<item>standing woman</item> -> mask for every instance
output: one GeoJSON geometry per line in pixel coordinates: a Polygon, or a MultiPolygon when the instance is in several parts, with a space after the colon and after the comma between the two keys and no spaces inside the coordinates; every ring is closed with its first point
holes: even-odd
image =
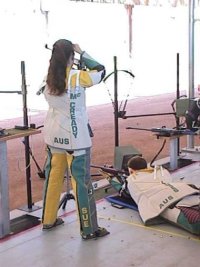
{"type": "Polygon", "coordinates": [[[84,240],[96,238],[104,236],[110,233],[106,229],[98,226],[96,207],[90,173],[91,139],[88,126],[88,118],[86,110],[85,95],[85,89],[101,82],[105,75],[105,67],[89,56],[86,52],[82,51],[79,45],[64,39],[59,39],[53,46],[52,54],[48,71],[47,82],[44,92],[45,97],[49,107],[44,125],[44,139],[47,146],[47,159],[45,169],[45,175],[46,177],[44,186],[43,213],[42,220],[43,226],[43,230],[49,230],[64,223],[62,219],[57,217],[61,192],[66,171],[69,168],[71,172],[73,189],[75,196],[79,218],[81,235],[84,240]],[[74,59],[75,52],[80,54],[80,61],[86,66],[87,70],[81,70],[73,69],[74,59]]]}

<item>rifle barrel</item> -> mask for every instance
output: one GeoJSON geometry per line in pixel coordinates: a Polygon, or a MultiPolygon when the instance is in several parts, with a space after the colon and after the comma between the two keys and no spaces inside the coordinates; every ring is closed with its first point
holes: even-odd
{"type": "Polygon", "coordinates": [[[152,129],[143,128],[131,127],[126,127],[126,129],[130,129],[141,130],[148,131],[152,131],[152,129]]]}
{"type": "Polygon", "coordinates": [[[127,172],[123,170],[119,170],[114,168],[107,167],[95,165],[90,165],[90,167],[97,168],[101,169],[101,170],[114,175],[125,174],[127,175],[128,174],[127,172]]]}

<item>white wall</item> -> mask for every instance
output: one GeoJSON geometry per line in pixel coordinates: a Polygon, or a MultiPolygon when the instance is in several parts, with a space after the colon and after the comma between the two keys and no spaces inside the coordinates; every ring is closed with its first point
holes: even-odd
{"type": "MultiPolygon", "coordinates": [[[[45,3],[50,8],[48,30],[46,27],[45,18],[40,11],[40,0],[7,0],[0,3],[0,22],[1,28],[0,59],[0,90],[21,90],[20,62],[24,59],[26,66],[26,74],[28,89],[28,108],[33,109],[47,109],[46,104],[42,96],[35,96],[44,74],[46,74],[50,52],[44,48],[46,42],[50,47],[58,38],[65,38],[79,43],[81,47],[101,62],[105,63],[108,74],[113,71],[113,57],[117,55],[118,69],[129,69],[136,75],[134,80],[123,72],[119,73],[118,81],[119,99],[126,98],[128,93],[130,98],[134,97],[176,92],[176,54],[180,52],[180,87],[182,91],[188,89],[188,14],[187,7],[170,8],[166,7],[157,7],[135,6],[133,10],[133,37],[132,58],[128,52],[128,20],[127,11],[123,5],[73,2],[61,0],[52,0],[45,3]]],[[[107,91],[108,87],[113,99],[113,76],[107,80],[106,86],[102,84],[88,90],[87,105],[94,105],[111,102],[107,91]]],[[[10,112],[10,117],[21,113],[21,96],[8,94],[0,94],[0,119],[5,119],[10,112]]],[[[198,82],[199,67],[198,60],[195,60],[195,87],[198,82]]],[[[199,42],[199,23],[197,21],[195,31],[195,41],[198,48],[199,42]]],[[[200,58],[196,47],[195,52],[196,58],[200,58]]]]}

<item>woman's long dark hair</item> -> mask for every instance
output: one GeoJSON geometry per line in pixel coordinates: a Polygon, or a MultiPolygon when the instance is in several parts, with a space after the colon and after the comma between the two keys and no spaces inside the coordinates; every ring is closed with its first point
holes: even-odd
{"type": "Polygon", "coordinates": [[[64,39],[59,39],[53,46],[52,55],[50,61],[47,78],[47,84],[49,89],[49,93],[53,95],[57,95],[57,96],[61,95],[65,92],[66,86],[66,70],[69,59],[71,55],[73,55],[74,51],[72,42],[69,41],[64,39]]]}

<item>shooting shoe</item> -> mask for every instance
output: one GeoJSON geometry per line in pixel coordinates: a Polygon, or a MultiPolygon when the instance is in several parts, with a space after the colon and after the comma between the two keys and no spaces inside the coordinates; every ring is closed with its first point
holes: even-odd
{"type": "Polygon", "coordinates": [[[52,230],[52,228],[54,228],[60,225],[64,224],[64,222],[62,218],[57,218],[55,222],[52,224],[44,224],[42,230],[47,231],[48,230],[52,230]]]}
{"type": "Polygon", "coordinates": [[[95,240],[99,238],[100,237],[106,236],[107,235],[111,233],[109,232],[104,228],[100,227],[98,227],[98,230],[91,234],[85,235],[82,233],[81,235],[83,240],[88,240],[95,239],[95,240]]]}

